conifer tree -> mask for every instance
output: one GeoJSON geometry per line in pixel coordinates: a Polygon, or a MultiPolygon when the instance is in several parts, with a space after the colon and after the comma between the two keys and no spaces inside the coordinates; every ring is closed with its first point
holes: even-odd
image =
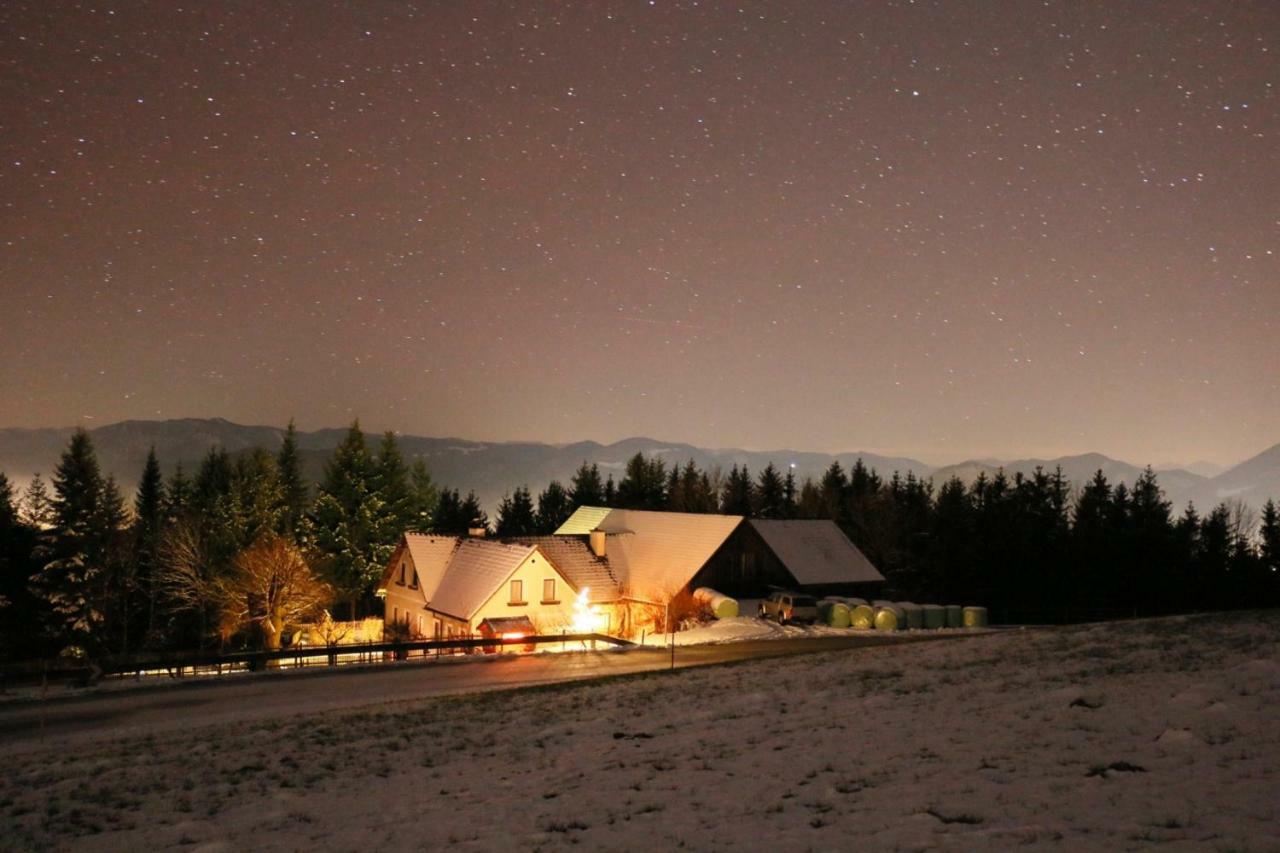
{"type": "Polygon", "coordinates": [[[192,482],[185,474],[183,466],[179,463],[165,488],[165,504],[164,511],[167,518],[170,522],[176,522],[185,518],[191,509],[192,495],[192,482]]]}
{"type": "Polygon", "coordinates": [[[573,507],[588,506],[606,506],[604,490],[598,464],[592,463],[589,467],[584,460],[570,481],[569,498],[573,507]]]}
{"type": "Polygon", "coordinates": [[[554,533],[569,517],[572,513],[572,505],[568,494],[562,485],[556,480],[552,480],[548,487],[538,496],[538,507],[536,515],[536,528],[538,533],[544,535],[554,533]]]}
{"type": "Polygon", "coordinates": [[[52,501],[46,483],[37,472],[24,492],[22,501],[21,520],[28,527],[36,531],[44,531],[51,527],[55,521],[52,501]]]}
{"type": "Polygon", "coordinates": [[[361,603],[372,608],[372,592],[394,550],[396,539],[389,535],[388,509],[379,491],[376,461],[369,452],[365,438],[357,420],[336,448],[327,465],[312,513],[317,548],[324,557],[324,567],[329,581],[340,597],[347,601],[351,618],[356,618],[361,603]]]}
{"type": "Polygon", "coordinates": [[[461,500],[457,490],[445,488],[440,493],[432,518],[431,530],[436,533],[444,535],[465,535],[467,531],[467,521],[462,515],[461,500]]]}
{"type": "Polygon", "coordinates": [[[149,637],[153,634],[155,627],[157,590],[155,581],[159,558],[158,553],[165,515],[165,494],[160,466],[153,446],[149,451],[134,500],[133,543],[134,574],[141,589],[141,594],[145,602],[145,617],[141,620],[143,629],[149,637]]]}
{"type": "MultiPolygon", "coordinates": [[[[1264,506],[1262,511],[1259,531],[1260,553],[1264,566],[1274,575],[1280,575],[1280,512],[1274,500],[1269,499],[1264,506]]],[[[1272,582],[1280,584],[1280,579],[1272,582]]]]}
{"type": "Polygon", "coordinates": [[[843,519],[846,494],[849,488],[849,481],[838,460],[832,462],[821,479],[819,485],[822,507],[822,517],[836,520],[839,524],[843,519]]]}
{"type": "Polygon", "coordinates": [[[57,466],[53,478],[55,497],[53,503],[54,531],[43,557],[41,570],[32,580],[32,593],[43,603],[48,619],[47,628],[59,647],[74,655],[95,657],[105,649],[104,625],[106,617],[110,551],[114,532],[104,526],[116,513],[106,505],[109,499],[90,437],[84,429],[76,429],[57,466]]]}
{"type": "Polygon", "coordinates": [[[229,500],[230,537],[236,552],[247,548],[268,532],[275,532],[284,528],[287,507],[275,457],[261,448],[257,448],[237,459],[233,469],[229,500]]]}
{"type": "MultiPolygon", "coordinates": [[[[484,536],[489,530],[489,520],[476,495],[472,490],[462,502],[460,508],[460,517],[466,524],[466,533],[470,534],[472,530],[477,531],[484,536]]],[[[527,496],[527,489],[524,494],[527,496]]]]}
{"type": "Polygon", "coordinates": [[[410,505],[411,511],[408,529],[415,532],[425,532],[431,529],[432,521],[439,495],[438,489],[434,483],[425,461],[419,458],[414,460],[410,468],[409,482],[410,490],[410,505]]]}
{"type": "Polygon", "coordinates": [[[725,483],[721,500],[720,510],[723,514],[749,516],[753,516],[753,486],[750,474],[746,466],[739,467],[735,463],[725,483]]]}
{"type": "Polygon", "coordinates": [[[387,431],[383,437],[374,468],[376,489],[384,507],[383,522],[391,528],[381,534],[395,540],[406,530],[411,529],[415,520],[416,510],[410,478],[410,470],[404,461],[396,436],[393,431],[387,431]]]}
{"type": "Polygon", "coordinates": [[[617,489],[614,482],[612,474],[610,474],[607,479],[601,495],[600,505],[604,507],[616,507],[618,503],[617,489]]]}
{"type": "Polygon", "coordinates": [[[620,508],[647,510],[662,510],[666,502],[665,490],[667,481],[665,464],[661,458],[646,459],[642,453],[637,452],[627,463],[622,481],[618,484],[616,502],[620,508]]]}
{"type": "Polygon", "coordinates": [[[504,496],[500,505],[495,532],[497,536],[505,538],[531,536],[536,532],[535,512],[530,491],[525,485],[517,488],[510,497],[504,496]]]}
{"type": "Polygon", "coordinates": [[[787,509],[786,486],[780,474],[772,462],[769,462],[761,472],[755,486],[755,493],[754,502],[757,516],[766,519],[779,519],[786,518],[788,514],[787,509]]]}
{"type": "Polygon", "coordinates": [[[20,523],[17,507],[15,503],[15,491],[13,485],[5,473],[0,470],[0,541],[4,541],[6,537],[12,535],[20,523]]]}
{"type": "Polygon", "coordinates": [[[276,457],[282,512],[281,510],[279,533],[296,536],[299,525],[306,513],[309,499],[309,489],[303,477],[294,419],[290,419],[284,435],[282,443],[276,457]]]}

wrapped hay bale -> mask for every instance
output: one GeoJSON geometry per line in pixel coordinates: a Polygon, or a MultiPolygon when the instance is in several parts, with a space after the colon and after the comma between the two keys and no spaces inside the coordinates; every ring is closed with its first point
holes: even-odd
{"type": "Polygon", "coordinates": [[[905,627],[905,617],[900,615],[900,611],[893,607],[883,607],[876,610],[874,621],[874,626],[876,630],[889,632],[899,630],[905,627]]]}
{"type": "Polygon", "coordinates": [[[876,609],[868,604],[864,603],[853,606],[850,611],[850,618],[851,626],[855,628],[868,629],[875,627],[875,621],[876,609]]]}
{"type": "Polygon", "coordinates": [[[988,613],[987,608],[978,606],[967,606],[963,608],[963,626],[966,628],[981,628],[988,626],[988,613]]]}
{"type": "Polygon", "coordinates": [[[906,621],[906,627],[913,630],[923,629],[924,625],[923,609],[918,605],[913,602],[900,602],[897,607],[905,613],[906,621]]]}
{"type": "Polygon", "coordinates": [[[946,627],[951,628],[960,628],[964,627],[963,616],[963,608],[959,605],[948,605],[945,607],[946,613],[946,627]]]}
{"type": "Polygon", "coordinates": [[[935,604],[926,604],[921,606],[923,611],[924,628],[933,630],[945,628],[947,625],[947,615],[946,608],[935,604]]]}
{"type": "Polygon", "coordinates": [[[819,613],[821,620],[831,627],[840,628],[849,628],[851,623],[849,606],[842,601],[834,599],[824,599],[818,603],[819,613]]]}
{"type": "Polygon", "coordinates": [[[694,591],[695,599],[706,602],[709,606],[715,619],[724,619],[737,617],[739,613],[739,604],[737,600],[724,595],[710,588],[702,587],[694,591]]]}

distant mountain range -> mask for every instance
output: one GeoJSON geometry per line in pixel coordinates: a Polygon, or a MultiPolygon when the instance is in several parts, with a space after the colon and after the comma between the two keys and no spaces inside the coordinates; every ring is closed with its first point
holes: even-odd
{"type": "MultiPolygon", "coordinates": [[[[666,459],[669,465],[692,459],[700,468],[728,470],[732,465],[745,465],[755,474],[771,461],[782,470],[793,465],[798,478],[817,477],[836,459],[847,469],[858,459],[887,477],[895,471],[933,478],[937,485],[953,475],[970,482],[982,472],[990,476],[1002,467],[1010,477],[1016,472],[1030,474],[1038,466],[1050,472],[1059,465],[1074,486],[1081,486],[1100,468],[1112,483],[1133,483],[1143,467],[1095,453],[1053,459],[971,460],[943,467],[929,466],[915,459],[856,452],[832,454],[785,450],[712,449],[634,437],[606,445],[589,441],[558,445],[528,442],[487,442],[402,435],[397,438],[407,459],[423,458],[438,483],[466,491],[474,490],[491,512],[503,494],[526,483],[535,493],[555,478],[566,484],[581,462],[598,463],[604,473],[620,480],[626,460],[638,452],[666,459]]],[[[179,464],[192,473],[210,448],[220,445],[233,455],[259,446],[274,452],[282,442],[283,428],[239,425],[217,418],[122,422],[89,430],[105,472],[113,473],[124,489],[133,489],[149,448],[154,446],[167,474],[179,464]]],[[[1239,499],[1257,508],[1269,497],[1280,499],[1280,449],[1280,444],[1213,477],[1178,468],[1156,470],[1161,484],[1178,513],[1192,500],[1203,511],[1226,499],[1239,499]]],[[[21,487],[38,471],[47,479],[73,430],[69,428],[21,429],[0,429],[0,469],[21,487]]],[[[298,433],[306,475],[317,481],[329,454],[346,432],[345,428],[298,433]]]]}

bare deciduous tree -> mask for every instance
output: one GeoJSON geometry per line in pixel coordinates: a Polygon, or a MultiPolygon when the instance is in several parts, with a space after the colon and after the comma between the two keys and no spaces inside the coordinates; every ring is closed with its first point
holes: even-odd
{"type": "Polygon", "coordinates": [[[333,589],[316,577],[303,554],[292,541],[268,532],[234,558],[231,575],[215,580],[214,587],[223,624],[242,627],[256,626],[261,632],[264,647],[269,650],[280,649],[282,633],[318,615],[333,598],[333,589]]]}

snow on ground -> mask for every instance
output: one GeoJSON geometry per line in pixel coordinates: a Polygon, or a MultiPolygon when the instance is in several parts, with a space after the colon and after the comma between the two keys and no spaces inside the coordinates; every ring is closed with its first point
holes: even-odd
{"type": "Polygon", "coordinates": [[[961,641],[899,645],[499,693],[452,697],[112,742],[72,752],[55,748],[8,757],[0,780],[0,847],[117,850],[190,845],[193,850],[333,848],[406,850],[450,844],[460,849],[776,849],[973,850],[1024,846],[1072,850],[1280,850],[1280,612],[1202,616],[1051,630],[999,632],[961,641]]]}

